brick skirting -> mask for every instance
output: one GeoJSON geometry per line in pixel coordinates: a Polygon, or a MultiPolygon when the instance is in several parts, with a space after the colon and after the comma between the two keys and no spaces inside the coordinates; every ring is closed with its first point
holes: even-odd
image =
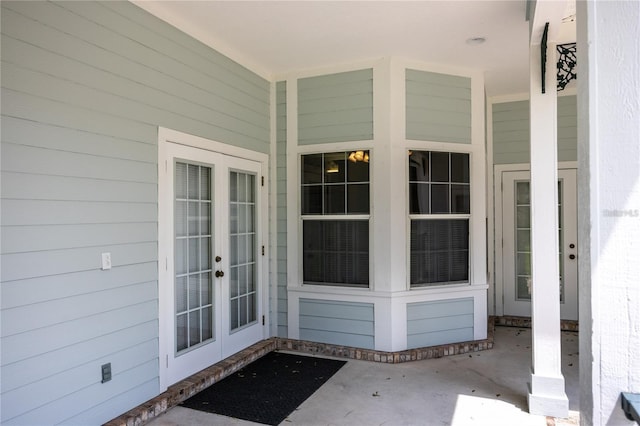
{"type": "Polygon", "coordinates": [[[493,348],[494,340],[494,318],[489,316],[487,339],[482,340],[443,345],[393,352],[387,352],[321,343],[274,337],[257,343],[232,356],[213,365],[169,387],[165,392],[120,416],[106,423],[105,426],[139,426],[144,424],[213,384],[241,369],[252,362],[272,351],[279,350],[350,359],[387,363],[402,363],[481,351],[493,348]]]}
{"type": "MultiPolygon", "coordinates": [[[[507,316],[501,316],[499,317],[495,317],[495,325],[498,326],[520,327],[523,328],[531,328],[531,317],[507,316]]],[[[579,325],[578,321],[560,320],[560,325],[561,331],[579,332],[579,325]]]]}

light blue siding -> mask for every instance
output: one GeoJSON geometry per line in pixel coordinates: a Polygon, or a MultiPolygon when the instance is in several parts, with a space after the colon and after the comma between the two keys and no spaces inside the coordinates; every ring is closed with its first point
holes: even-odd
{"type": "Polygon", "coordinates": [[[374,333],[374,304],[367,303],[345,302],[309,299],[300,299],[300,327],[300,339],[331,344],[373,349],[375,344],[374,333]]]}
{"type": "Polygon", "coordinates": [[[277,250],[277,335],[280,337],[288,337],[287,302],[287,214],[286,191],[287,173],[286,167],[287,141],[286,133],[287,131],[286,120],[287,116],[286,91],[286,81],[276,83],[276,129],[277,133],[276,142],[276,167],[277,171],[276,175],[277,187],[277,240],[276,244],[277,250]]]}
{"type": "Polygon", "coordinates": [[[471,78],[407,69],[406,74],[406,139],[429,141],[449,142],[471,144],[471,78]]]}
{"type": "Polygon", "coordinates": [[[473,306],[473,298],[465,298],[463,299],[452,299],[428,302],[412,303],[407,305],[407,344],[409,349],[473,340],[474,333],[473,306]]]}
{"type": "Polygon", "coordinates": [[[305,78],[298,80],[298,144],[303,145],[332,142],[337,142],[373,139],[373,69],[361,70],[314,77],[305,78]]]}
{"type": "Polygon", "coordinates": [[[1,316],[2,424],[102,423],[159,394],[158,318],[157,261],[158,125],[264,153],[270,152],[269,82],[128,2],[2,2],[2,122],[1,316]],[[101,384],[100,365],[112,362],[113,380],[101,384]],[[113,268],[107,272],[99,269],[103,252],[111,252],[113,268]]]}
{"type": "MultiPolygon", "coordinates": [[[[530,163],[530,132],[529,101],[521,101],[493,104],[493,140],[494,164],[530,163]]],[[[558,98],[557,109],[558,141],[558,161],[577,161],[577,115],[576,96],[563,96],[558,98]]]]}
{"type": "Polygon", "coordinates": [[[558,98],[557,106],[558,144],[558,161],[577,161],[577,96],[564,96],[558,98]]]}

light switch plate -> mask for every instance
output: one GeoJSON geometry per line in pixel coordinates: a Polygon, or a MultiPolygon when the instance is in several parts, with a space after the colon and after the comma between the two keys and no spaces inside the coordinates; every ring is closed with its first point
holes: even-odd
{"type": "Polygon", "coordinates": [[[112,264],[111,261],[111,254],[109,253],[102,253],[102,264],[101,269],[103,270],[107,270],[111,269],[112,264]]]}
{"type": "Polygon", "coordinates": [[[111,364],[112,363],[108,363],[101,366],[102,380],[101,382],[104,383],[109,381],[112,379],[111,364]]]}

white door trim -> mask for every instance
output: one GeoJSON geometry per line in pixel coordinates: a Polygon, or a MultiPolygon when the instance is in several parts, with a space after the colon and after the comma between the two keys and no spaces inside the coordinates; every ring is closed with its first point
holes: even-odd
{"type": "MultiPolygon", "coordinates": [[[[169,308],[167,304],[171,302],[168,287],[166,283],[169,258],[172,251],[166,242],[173,238],[171,226],[163,226],[173,219],[173,201],[163,192],[173,179],[167,174],[168,164],[168,149],[170,145],[181,145],[248,160],[260,163],[260,173],[257,177],[256,187],[262,201],[261,206],[255,214],[260,215],[257,246],[264,246],[264,256],[258,256],[258,269],[260,276],[261,289],[260,294],[260,310],[265,318],[265,324],[269,324],[269,274],[268,213],[268,154],[253,151],[166,128],[158,127],[158,134],[158,303],[159,349],[159,376],[160,392],[165,391],[170,384],[166,373],[169,356],[168,339],[173,330],[169,330],[169,322],[166,313],[169,308]],[[264,179],[265,185],[261,185],[260,179],[264,179]]],[[[266,325],[262,327],[264,339],[269,336],[269,328],[266,325]]]]}
{"type": "MultiPolygon", "coordinates": [[[[503,172],[520,171],[530,171],[530,163],[520,163],[516,164],[506,164],[494,165],[494,204],[493,208],[494,216],[494,251],[495,255],[494,274],[494,294],[496,303],[495,308],[495,316],[504,316],[504,303],[503,299],[504,291],[503,263],[502,259],[504,254],[502,244],[503,237],[502,224],[503,220],[502,209],[502,190],[503,182],[502,178],[503,172]]],[[[577,169],[578,163],[574,161],[569,161],[565,162],[558,162],[558,169],[577,169]]]]}

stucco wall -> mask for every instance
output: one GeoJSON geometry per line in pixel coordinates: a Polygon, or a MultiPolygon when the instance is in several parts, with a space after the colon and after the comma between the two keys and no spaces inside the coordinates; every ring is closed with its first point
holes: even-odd
{"type": "Polygon", "coordinates": [[[640,54],[637,41],[640,37],[640,3],[636,1],[613,2],[578,2],[578,47],[581,57],[578,73],[578,130],[579,186],[578,199],[580,253],[580,339],[581,423],[587,425],[615,425],[634,424],[624,418],[620,405],[620,391],[640,393],[640,264],[637,260],[640,250],[640,54]]]}

